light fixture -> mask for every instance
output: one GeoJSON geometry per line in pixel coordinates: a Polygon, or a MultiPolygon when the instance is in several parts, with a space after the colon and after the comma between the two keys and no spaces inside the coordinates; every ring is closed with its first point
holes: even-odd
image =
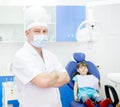
{"type": "Polygon", "coordinates": [[[93,21],[89,20],[86,20],[81,23],[80,24],[77,29],[76,34],[76,40],[80,42],[92,42],[98,40],[100,36],[101,32],[101,28],[99,24],[94,20],[93,21]]]}

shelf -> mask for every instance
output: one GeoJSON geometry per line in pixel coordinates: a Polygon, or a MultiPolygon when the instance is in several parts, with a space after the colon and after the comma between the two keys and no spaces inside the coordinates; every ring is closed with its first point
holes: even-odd
{"type": "Polygon", "coordinates": [[[6,44],[11,43],[9,44],[16,43],[24,43],[26,41],[0,41],[0,44],[4,44],[8,43],[6,44]]]}

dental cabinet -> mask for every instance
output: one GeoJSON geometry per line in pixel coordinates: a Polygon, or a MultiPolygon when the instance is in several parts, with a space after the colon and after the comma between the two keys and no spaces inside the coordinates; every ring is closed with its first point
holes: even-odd
{"type": "MultiPolygon", "coordinates": [[[[0,22],[0,43],[21,43],[25,41],[24,30],[24,9],[29,7],[25,6],[27,7],[21,6],[0,6],[0,15],[1,13],[0,22]]],[[[50,36],[50,41],[55,41],[55,32],[56,34],[55,29],[55,6],[47,6],[45,7],[49,17],[49,21],[48,26],[49,30],[49,34],[51,37],[50,36]]]]}
{"type": "Polygon", "coordinates": [[[56,9],[56,41],[68,41],[68,42],[72,41],[76,41],[76,33],[77,29],[80,24],[81,23],[85,20],[86,16],[86,7],[84,6],[57,6],[56,9]]]}
{"type": "MultiPolygon", "coordinates": [[[[75,36],[75,35],[77,28],[81,22],[85,20],[86,14],[85,16],[86,11],[86,7],[84,6],[61,6],[57,5],[59,6],[44,6],[48,14],[49,20],[48,26],[49,30],[48,34],[50,37],[50,42],[72,41],[76,41],[75,36]]],[[[0,43],[13,43],[20,42],[20,43],[25,41],[24,30],[24,11],[25,7],[23,6],[9,6],[5,5],[7,6],[0,6],[0,15],[1,13],[0,22],[0,43]]]]}
{"type": "Polygon", "coordinates": [[[0,15],[1,13],[0,20],[0,43],[4,43],[13,42],[11,43],[15,42],[19,42],[24,40],[24,35],[23,37],[24,33],[23,31],[24,29],[23,22],[24,20],[22,7],[23,8],[22,6],[0,6],[0,15]]]}
{"type": "MultiPolygon", "coordinates": [[[[4,98],[5,96],[3,94],[3,83],[9,82],[13,82],[14,76],[0,76],[0,107],[2,107],[4,103],[4,98]]],[[[17,99],[14,99],[9,101],[8,99],[8,104],[14,104],[14,105],[18,103],[17,99]]],[[[12,94],[8,95],[12,98],[14,95],[14,90],[10,90],[8,91],[12,94]]],[[[11,88],[13,87],[9,88],[9,89],[13,89],[11,88]]],[[[6,107],[6,106],[5,105],[5,107],[6,107]]]]}

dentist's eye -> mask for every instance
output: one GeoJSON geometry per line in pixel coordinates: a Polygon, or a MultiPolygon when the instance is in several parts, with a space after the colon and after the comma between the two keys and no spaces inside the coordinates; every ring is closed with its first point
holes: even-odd
{"type": "Polygon", "coordinates": [[[39,33],[41,31],[38,30],[34,31],[39,33]]]}
{"type": "Polygon", "coordinates": [[[47,30],[43,30],[43,33],[48,33],[48,31],[47,30]]]}

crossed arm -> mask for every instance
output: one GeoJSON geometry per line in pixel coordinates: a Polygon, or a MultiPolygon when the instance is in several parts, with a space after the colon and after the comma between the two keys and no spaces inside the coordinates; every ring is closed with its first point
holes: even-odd
{"type": "Polygon", "coordinates": [[[61,72],[53,71],[51,72],[47,73],[49,72],[45,72],[41,73],[34,78],[33,78],[31,82],[36,85],[43,88],[56,87],[62,86],[63,85],[69,82],[69,74],[68,76],[67,72],[61,72]]]}

